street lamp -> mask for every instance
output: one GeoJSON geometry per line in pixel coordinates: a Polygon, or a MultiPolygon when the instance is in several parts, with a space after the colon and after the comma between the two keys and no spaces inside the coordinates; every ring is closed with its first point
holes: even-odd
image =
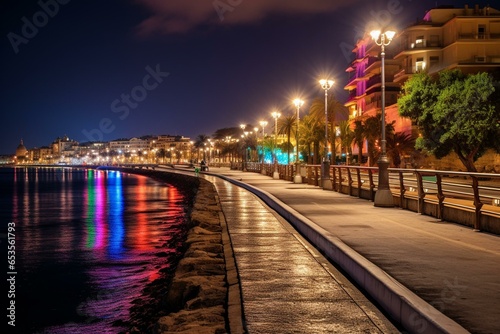
{"type": "Polygon", "coordinates": [[[392,194],[390,190],[388,170],[389,163],[386,152],[385,113],[385,46],[389,45],[395,35],[395,31],[388,30],[383,33],[379,30],[373,30],[370,34],[376,45],[381,46],[381,105],[382,103],[381,112],[381,137],[382,151],[377,163],[379,168],[378,185],[374,200],[374,206],[381,207],[393,207],[394,205],[392,194]]]}
{"type": "MultiPolygon", "coordinates": [[[[245,159],[243,156],[242,159],[242,171],[245,171],[246,156],[246,148],[245,150],[245,159]]],[[[246,127],[246,125],[242,123],[241,125],[240,123],[240,128],[242,129],[242,133],[241,138],[244,138],[244,131],[246,127]]]]}
{"type": "Polygon", "coordinates": [[[260,124],[262,128],[263,138],[265,138],[265,127],[267,126],[268,122],[266,121],[260,121],[260,123],[258,124],[260,124]]]}
{"type": "Polygon", "coordinates": [[[279,175],[277,163],[276,149],[277,143],[277,120],[281,115],[281,113],[276,111],[275,111],[271,114],[275,121],[275,126],[274,145],[274,163],[275,167],[273,175],[273,179],[279,179],[279,175]]]}
{"type": "Polygon", "coordinates": [[[322,79],[318,81],[325,92],[325,132],[324,155],[321,172],[322,184],[323,188],[327,188],[327,185],[329,181],[329,173],[330,165],[328,157],[328,115],[327,111],[328,103],[328,91],[332,86],[335,82],[332,80],[326,79],[322,79]]]}
{"type": "Polygon", "coordinates": [[[293,102],[297,110],[296,121],[296,169],[294,179],[294,183],[302,183],[302,178],[299,169],[299,119],[299,115],[300,107],[304,105],[304,101],[298,98],[296,98],[293,102]]]}

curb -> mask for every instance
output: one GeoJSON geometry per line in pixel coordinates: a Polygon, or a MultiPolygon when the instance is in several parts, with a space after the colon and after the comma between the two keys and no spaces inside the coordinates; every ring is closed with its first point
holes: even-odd
{"type": "Polygon", "coordinates": [[[407,330],[413,333],[445,333],[464,334],[470,332],[442,313],[397,281],[387,273],[349,247],[339,239],[290,207],[271,194],[255,187],[220,174],[206,173],[221,178],[253,193],[292,224],[295,228],[332,261],[340,266],[350,276],[397,322],[407,330]]]}
{"type": "MultiPolygon", "coordinates": [[[[226,270],[226,279],[228,287],[227,298],[227,315],[229,332],[233,334],[242,334],[247,333],[244,324],[244,315],[242,303],[241,290],[240,282],[231,241],[226,220],[223,212],[220,209],[219,214],[219,219],[222,230],[222,240],[224,255],[226,270]]],[[[219,207],[221,207],[220,200],[218,195],[216,192],[216,200],[219,207]]]]}

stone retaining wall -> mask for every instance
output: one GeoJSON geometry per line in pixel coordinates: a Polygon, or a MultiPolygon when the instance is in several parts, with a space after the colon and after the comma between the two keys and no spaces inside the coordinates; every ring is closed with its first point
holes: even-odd
{"type": "Polygon", "coordinates": [[[189,230],[186,242],[187,248],[186,253],[177,266],[171,285],[164,301],[165,305],[170,308],[171,313],[158,319],[157,332],[162,334],[175,333],[229,333],[229,324],[227,317],[228,284],[226,276],[226,263],[222,237],[223,229],[221,223],[221,208],[216,196],[216,192],[212,184],[204,180],[200,180],[200,185],[196,197],[191,215],[192,228],[189,230]]]}

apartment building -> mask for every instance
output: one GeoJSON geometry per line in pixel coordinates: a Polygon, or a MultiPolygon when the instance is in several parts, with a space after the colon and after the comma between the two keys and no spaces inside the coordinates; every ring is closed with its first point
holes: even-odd
{"type": "Polygon", "coordinates": [[[163,161],[182,162],[186,162],[192,159],[192,154],[192,144],[190,138],[182,136],[159,135],[152,143],[152,148],[157,150],[163,161]]]}
{"type": "Polygon", "coordinates": [[[141,152],[149,150],[150,146],[150,141],[148,140],[137,138],[133,138],[129,139],[121,139],[113,140],[109,142],[109,150],[120,153],[132,153],[141,152]]]}
{"type": "Polygon", "coordinates": [[[395,41],[398,45],[399,51],[394,57],[401,65],[401,69],[394,75],[394,81],[398,83],[404,82],[411,74],[425,70],[431,73],[436,73],[445,69],[459,69],[465,73],[489,72],[500,67],[500,11],[490,7],[481,8],[477,5],[470,9],[467,5],[463,8],[452,8],[442,7],[429,10],[422,21],[405,29],[395,41]]]}
{"type": "MultiPolygon", "coordinates": [[[[414,73],[425,71],[432,74],[447,69],[459,69],[466,73],[486,72],[500,69],[500,11],[494,8],[475,5],[474,7],[454,8],[447,6],[434,8],[428,11],[423,19],[401,31],[385,49],[385,67],[386,99],[385,110],[387,122],[395,121],[395,131],[409,133],[412,129],[410,120],[399,117],[397,106],[397,100],[402,84],[414,73]]],[[[375,115],[381,112],[381,69],[380,48],[372,41],[367,32],[367,36],[359,40],[353,50],[355,57],[346,70],[350,76],[344,88],[349,91],[349,96],[345,104],[349,111],[349,119],[375,115]]]]}

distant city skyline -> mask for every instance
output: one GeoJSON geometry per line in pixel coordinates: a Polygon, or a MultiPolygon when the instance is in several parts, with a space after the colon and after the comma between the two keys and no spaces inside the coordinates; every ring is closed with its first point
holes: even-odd
{"type": "Polygon", "coordinates": [[[125,1],[111,0],[104,3],[96,1],[43,0],[19,3],[13,0],[7,0],[2,3],[2,81],[0,154],[13,154],[21,139],[28,148],[45,146],[59,136],[66,135],[79,142],[137,137],[149,134],[181,135],[192,138],[200,134],[212,135],[219,128],[237,126],[243,122],[257,125],[263,119],[270,121],[272,108],[279,108],[284,112],[293,112],[292,100],[297,96],[305,100],[304,113],[314,98],[323,94],[316,80],[326,75],[337,82],[331,91],[342,103],[347,95],[343,88],[348,76],[344,71],[352,56],[351,51],[356,41],[367,29],[376,25],[390,25],[402,29],[424,16],[425,11],[437,5],[488,5],[486,1],[471,3],[466,1],[354,0],[347,3],[320,0],[302,1],[232,1],[125,1]]]}

